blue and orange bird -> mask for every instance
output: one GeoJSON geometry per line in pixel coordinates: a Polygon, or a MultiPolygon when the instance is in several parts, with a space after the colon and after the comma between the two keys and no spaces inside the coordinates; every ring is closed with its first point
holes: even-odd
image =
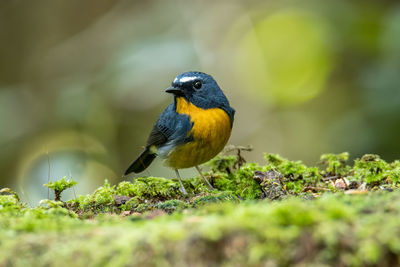
{"type": "Polygon", "coordinates": [[[186,168],[195,167],[206,184],[209,189],[214,189],[201,172],[198,166],[216,156],[225,146],[230,136],[234,119],[235,110],[230,105],[226,97],[214,79],[210,75],[200,72],[186,72],[177,76],[170,87],[164,91],[174,95],[174,102],[167,107],[153,127],[144,150],[125,172],[126,175],[132,172],[137,173],[144,171],[157,156],[164,159],[164,164],[174,169],[179,182],[182,193],[186,195],[187,193],[182,183],[178,170],[186,168]]]}

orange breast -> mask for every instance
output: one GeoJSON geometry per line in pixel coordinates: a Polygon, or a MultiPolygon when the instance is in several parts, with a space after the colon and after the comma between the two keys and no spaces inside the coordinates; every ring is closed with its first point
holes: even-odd
{"type": "Polygon", "coordinates": [[[194,125],[189,135],[193,136],[193,141],[177,147],[171,152],[165,163],[169,166],[176,169],[187,168],[204,163],[218,154],[225,146],[231,134],[231,123],[228,114],[223,110],[219,108],[205,109],[200,108],[188,102],[183,98],[177,98],[177,106],[176,111],[181,114],[185,114],[189,116],[194,125]]]}

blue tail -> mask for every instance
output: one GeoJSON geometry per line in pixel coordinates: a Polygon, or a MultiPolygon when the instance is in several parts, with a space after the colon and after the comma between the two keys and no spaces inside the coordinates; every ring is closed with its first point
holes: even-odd
{"type": "Polygon", "coordinates": [[[149,148],[146,148],[138,157],[129,167],[125,172],[125,176],[126,175],[132,172],[137,173],[139,173],[145,170],[152,162],[155,159],[156,155],[156,154],[151,152],[149,148]]]}

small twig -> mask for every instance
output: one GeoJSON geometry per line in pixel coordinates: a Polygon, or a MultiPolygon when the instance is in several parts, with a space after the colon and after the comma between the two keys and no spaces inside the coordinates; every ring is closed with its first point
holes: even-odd
{"type": "Polygon", "coordinates": [[[323,177],[322,180],[325,181],[339,179],[339,176],[332,176],[328,177],[323,177]]]}
{"type": "Polygon", "coordinates": [[[229,145],[225,147],[223,151],[225,153],[229,152],[236,151],[237,155],[237,161],[234,166],[237,170],[238,169],[246,163],[246,161],[242,155],[241,156],[241,151],[252,151],[253,149],[253,147],[249,145],[247,146],[241,146],[229,145]]]}
{"type": "Polygon", "coordinates": [[[60,201],[61,199],[61,192],[63,191],[59,190],[55,190],[57,189],[54,190],[55,196],[55,201],[60,201]]]}
{"type": "Polygon", "coordinates": [[[224,149],[223,152],[229,152],[237,150],[248,151],[252,151],[253,149],[253,147],[251,145],[245,146],[228,145],[227,145],[224,149]]]}

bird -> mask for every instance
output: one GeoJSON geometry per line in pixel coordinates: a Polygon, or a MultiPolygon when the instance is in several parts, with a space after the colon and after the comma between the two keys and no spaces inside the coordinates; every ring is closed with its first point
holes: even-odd
{"type": "Polygon", "coordinates": [[[173,95],[173,101],[163,112],[153,127],[148,138],[144,149],[128,168],[125,172],[125,176],[131,173],[139,173],[145,170],[157,156],[164,160],[164,165],[174,169],[180,185],[180,191],[187,196],[187,192],[183,184],[178,170],[188,168],[195,167],[199,173],[207,187],[212,190],[212,186],[202,173],[199,167],[199,165],[208,161],[217,155],[225,146],[230,137],[234,120],[235,110],[231,107],[227,98],[215,80],[211,75],[202,72],[194,71],[189,71],[176,76],[171,85],[171,86],[164,91],[173,95]]]}

